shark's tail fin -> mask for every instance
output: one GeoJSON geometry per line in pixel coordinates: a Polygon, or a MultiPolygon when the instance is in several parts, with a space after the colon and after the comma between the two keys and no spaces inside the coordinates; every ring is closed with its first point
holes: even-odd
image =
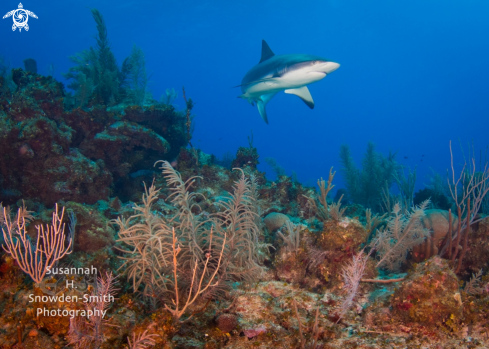
{"type": "Polygon", "coordinates": [[[266,111],[266,104],[277,94],[275,93],[270,93],[272,94],[267,94],[260,96],[261,97],[257,100],[257,104],[258,110],[263,120],[268,124],[269,124],[266,111]]]}

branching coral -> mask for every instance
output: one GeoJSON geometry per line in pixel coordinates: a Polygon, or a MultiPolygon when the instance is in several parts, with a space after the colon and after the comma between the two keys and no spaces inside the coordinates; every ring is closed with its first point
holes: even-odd
{"type": "Polygon", "coordinates": [[[415,184],[417,176],[416,173],[416,167],[414,171],[408,170],[407,176],[404,175],[404,170],[400,171],[394,172],[393,176],[396,183],[398,187],[400,193],[398,202],[399,201],[404,212],[408,212],[409,208],[413,206],[415,184]]]}
{"type": "Polygon", "coordinates": [[[329,206],[330,210],[330,214],[332,219],[339,222],[342,219],[347,207],[341,208],[341,201],[343,197],[343,195],[341,195],[341,196],[337,202],[335,203],[333,203],[329,206]]]}
{"type": "Polygon", "coordinates": [[[97,59],[98,66],[96,67],[98,75],[96,82],[95,93],[101,98],[105,105],[108,105],[111,100],[117,101],[119,97],[119,71],[115,57],[111,50],[107,35],[107,29],[102,15],[96,8],[91,10],[94,19],[97,25],[98,36],[96,37],[97,43],[97,59]]]}
{"type": "Polygon", "coordinates": [[[165,94],[161,96],[160,101],[160,103],[162,103],[166,105],[172,106],[178,95],[174,88],[170,88],[172,89],[167,89],[165,90],[165,94]]]}
{"type": "Polygon", "coordinates": [[[13,82],[12,77],[12,72],[10,66],[10,62],[7,62],[3,56],[0,56],[0,93],[9,92],[7,93],[13,92],[16,88],[16,84],[13,82]]]}
{"type": "Polygon", "coordinates": [[[32,217],[25,207],[19,209],[17,215],[13,221],[7,208],[3,208],[2,223],[6,227],[2,229],[5,244],[1,247],[16,260],[20,268],[34,280],[38,286],[41,283],[49,269],[54,267],[60,259],[66,255],[71,253],[71,246],[73,242],[71,238],[67,239],[64,231],[65,227],[63,222],[64,211],[64,207],[59,215],[57,204],[53,213],[51,225],[46,225],[45,229],[43,225],[36,226],[37,232],[37,243],[33,245],[27,232],[27,223],[32,217]]]}
{"type": "MultiPolygon", "coordinates": [[[[471,225],[483,219],[477,215],[483,207],[485,198],[489,191],[489,163],[487,159],[480,171],[476,171],[476,164],[474,154],[469,161],[465,162],[458,178],[456,176],[453,161],[453,155],[450,141],[452,180],[448,179],[449,190],[457,208],[457,215],[459,218],[455,236],[450,233],[448,241],[448,255],[452,262],[458,257],[457,267],[455,272],[458,273],[461,267],[463,259],[467,250],[468,236],[470,233],[471,225]],[[455,241],[455,247],[458,248],[462,235],[464,235],[463,248],[461,251],[455,250],[452,255],[452,241],[455,241]],[[465,219],[461,219],[465,215],[465,219]]],[[[441,252],[443,253],[447,246],[445,245],[441,252]]]]}
{"type": "Polygon", "coordinates": [[[318,325],[319,313],[319,307],[316,308],[315,319],[314,324],[312,328],[312,335],[311,342],[307,342],[303,335],[303,327],[299,313],[297,309],[297,304],[294,298],[292,302],[294,311],[298,324],[300,339],[300,349],[317,349],[317,342],[319,337],[321,333],[320,329],[318,325]]]}
{"type": "Polygon", "coordinates": [[[168,263],[171,258],[171,251],[170,228],[166,222],[151,211],[151,206],[157,199],[159,192],[153,185],[143,193],[143,205],[135,205],[134,210],[136,214],[132,216],[127,220],[120,217],[111,222],[119,226],[119,241],[124,243],[129,248],[120,248],[125,255],[121,258],[125,261],[121,268],[127,267],[128,279],[132,279],[133,289],[138,290],[140,285],[144,284],[144,289],[143,294],[153,294],[152,285],[166,287],[166,282],[160,283],[159,278],[161,275],[160,270],[169,265],[168,263]]]}
{"type": "Polygon", "coordinates": [[[326,182],[322,178],[317,181],[320,193],[313,197],[304,196],[308,201],[309,206],[310,206],[320,220],[325,221],[332,219],[337,222],[341,221],[342,218],[347,208],[341,208],[341,202],[343,198],[342,194],[336,203],[328,204],[327,197],[329,193],[334,187],[335,185],[332,184],[336,172],[333,172],[333,168],[331,168],[329,174],[329,175],[326,187],[326,182]]]}
{"type": "Polygon", "coordinates": [[[134,332],[132,335],[132,340],[128,336],[128,341],[129,349],[146,349],[155,345],[156,343],[154,339],[154,338],[158,336],[154,334],[149,334],[148,335],[147,330],[142,333],[136,336],[134,332]]]}
{"type": "Polygon", "coordinates": [[[283,235],[281,231],[277,231],[277,234],[282,238],[285,243],[285,247],[287,252],[296,254],[300,246],[301,238],[300,234],[301,230],[301,226],[297,225],[296,227],[290,220],[286,220],[285,226],[288,232],[287,236],[283,235]]]}
{"type": "Polygon", "coordinates": [[[196,259],[202,262],[204,253],[204,245],[209,233],[208,228],[204,225],[210,221],[200,216],[198,216],[193,213],[194,208],[197,212],[200,208],[196,203],[197,194],[189,191],[192,186],[199,177],[191,177],[184,183],[180,174],[174,170],[172,166],[166,161],[161,161],[161,168],[166,180],[172,194],[167,198],[174,206],[178,208],[178,213],[171,219],[169,223],[174,226],[187,243],[185,250],[181,252],[188,255],[188,260],[196,259]]]}
{"type": "Polygon", "coordinates": [[[464,288],[464,292],[465,292],[470,295],[474,295],[483,294],[485,290],[484,289],[481,285],[482,269],[477,272],[477,274],[473,273],[472,276],[469,281],[465,284],[464,288]]]}
{"type": "Polygon", "coordinates": [[[107,27],[101,13],[96,9],[92,9],[92,15],[97,25],[97,44],[96,48],[91,47],[89,50],[85,50],[69,58],[76,66],[70,68],[68,72],[64,76],[68,79],[73,81],[67,86],[75,91],[76,107],[84,107],[89,101],[93,99],[95,103],[100,103],[106,105],[112,105],[121,101],[126,93],[122,88],[125,84],[126,79],[130,78],[133,86],[134,84],[135,72],[137,72],[136,82],[137,88],[132,90],[137,96],[138,102],[141,98],[141,90],[143,85],[145,86],[147,80],[145,76],[144,63],[144,55],[141,56],[142,51],[133,48],[132,55],[125,60],[121,70],[119,70],[115,57],[111,49],[107,35],[107,27]]]}
{"type": "Polygon", "coordinates": [[[340,319],[344,316],[353,303],[353,300],[357,294],[359,285],[362,278],[364,274],[368,259],[369,259],[369,254],[365,254],[362,249],[361,252],[353,256],[352,260],[343,267],[342,274],[344,284],[343,288],[346,294],[346,296],[343,301],[340,307],[340,319]]]}
{"type": "Polygon", "coordinates": [[[224,252],[223,272],[218,278],[223,281],[234,280],[244,280],[250,282],[254,281],[260,274],[262,269],[257,263],[260,259],[260,250],[266,246],[259,241],[260,232],[257,223],[256,201],[257,199],[257,185],[254,179],[248,180],[242,170],[240,178],[235,183],[234,190],[227,201],[217,202],[223,210],[213,215],[213,221],[216,231],[216,241],[223,241],[223,237],[227,235],[228,240],[224,252]]]}
{"type": "Polygon", "coordinates": [[[392,271],[396,271],[400,269],[401,265],[405,260],[409,251],[414,247],[422,243],[430,233],[422,226],[421,218],[425,215],[424,211],[429,203],[428,199],[418,207],[414,207],[411,213],[407,215],[401,214],[401,208],[399,204],[395,205],[392,213],[393,215],[389,220],[386,228],[382,230],[378,231],[376,238],[372,241],[371,246],[377,250],[379,259],[376,267],[384,267],[392,271]]]}
{"type": "Polygon", "coordinates": [[[144,104],[147,90],[147,86],[149,78],[146,70],[145,57],[142,49],[134,45],[130,55],[124,63],[129,64],[128,71],[127,87],[128,87],[126,94],[127,94],[127,100],[132,103],[142,106],[144,104]]]}
{"type": "Polygon", "coordinates": [[[317,182],[320,192],[321,193],[314,198],[314,197],[303,196],[307,199],[310,206],[313,210],[319,219],[325,221],[330,218],[330,213],[328,207],[327,197],[328,193],[332,190],[334,186],[332,182],[336,173],[337,172],[333,172],[333,168],[331,167],[326,187],[326,182],[321,178],[317,182]]]}
{"type": "Polygon", "coordinates": [[[284,175],[285,175],[285,171],[284,168],[277,163],[276,159],[270,157],[266,157],[268,158],[265,158],[265,162],[271,167],[277,178],[279,178],[284,175]]]}
{"type": "Polygon", "coordinates": [[[371,209],[366,209],[365,213],[366,217],[366,223],[365,227],[370,236],[375,230],[378,226],[384,223],[384,219],[387,217],[388,213],[386,213],[382,215],[377,214],[373,215],[371,209]]]}
{"type": "Polygon", "coordinates": [[[362,163],[362,170],[358,169],[354,163],[348,145],[342,145],[340,151],[340,156],[343,167],[342,171],[350,199],[355,203],[361,204],[367,208],[377,210],[380,208],[382,188],[386,182],[389,189],[394,181],[394,174],[398,171],[399,167],[395,160],[395,153],[390,153],[386,158],[375,151],[375,147],[373,143],[369,143],[364,157],[362,163]]]}
{"type": "Polygon", "coordinates": [[[143,196],[143,205],[135,205],[135,214],[127,220],[119,217],[114,223],[119,226],[119,241],[128,247],[120,249],[126,254],[122,257],[125,261],[123,267],[127,267],[128,278],[132,280],[134,291],[142,291],[145,296],[156,298],[165,302],[165,308],[172,313],[175,320],[179,321],[190,305],[215,296],[228,287],[227,281],[255,281],[263,269],[259,264],[262,250],[265,246],[259,240],[260,231],[257,222],[256,202],[257,198],[257,184],[255,178],[248,179],[242,170],[239,179],[235,182],[234,191],[227,200],[216,202],[223,210],[210,216],[199,214],[199,207],[196,202],[197,194],[189,191],[197,177],[193,177],[184,182],[181,177],[167,161],[161,161],[161,168],[171,192],[168,199],[178,211],[174,216],[166,218],[150,209],[158,197],[159,191],[152,185],[143,196]]]}
{"type": "MultiPolygon", "coordinates": [[[[179,301],[181,290],[177,281],[182,277],[178,275],[181,271],[178,264],[179,258],[178,256],[182,249],[181,248],[175,234],[175,229],[172,229],[172,263],[174,296],[172,300],[173,306],[169,306],[165,303],[165,309],[171,313],[175,321],[180,321],[180,319],[185,313],[188,307],[200,299],[209,290],[218,285],[219,281],[215,281],[216,275],[220,270],[226,239],[225,235],[223,240],[221,250],[218,256],[213,256],[212,251],[213,247],[212,234],[212,227],[209,239],[209,244],[208,249],[205,254],[205,261],[201,264],[197,259],[192,269],[190,283],[186,296],[182,298],[182,302],[179,301]],[[217,263],[214,262],[217,257],[217,263]],[[213,269],[212,273],[209,269],[213,269]]],[[[185,321],[191,319],[193,315],[192,313],[185,321]]]]}
{"type": "Polygon", "coordinates": [[[70,328],[67,337],[69,345],[74,345],[74,348],[99,348],[101,344],[105,341],[103,331],[103,326],[109,326],[109,319],[105,319],[105,315],[114,300],[114,295],[118,289],[115,286],[117,282],[112,273],[106,273],[106,275],[98,278],[96,285],[96,289],[92,291],[88,302],[84,302],[85,310],[87,314],[91,314],[86,317],[82,316],[73,316],[70,320],[70,328]]]}

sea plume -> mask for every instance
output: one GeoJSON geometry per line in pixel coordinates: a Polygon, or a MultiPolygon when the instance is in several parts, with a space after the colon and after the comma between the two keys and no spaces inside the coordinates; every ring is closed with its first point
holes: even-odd
{"type": "Polygon", "coordinates": [[[429,234],[428,230],[424,228],[421,222],[421,218],[425,216],[425,210],[429,203],[428,199],[419,206],[412,207],[412,212],[406,215],[402,214],[400,205],[397,203],[393,209],[392,215],[384,229],[379,231],[371,246],[377,250],[378,259],[377,267],[383,267],[391,271],[398,271],[405,260],[409,251],[415,246],[423,243],[426,238],[429,234]]]}
{"type": "Polygon", "coordinates": [[[344,283],[343,291],[345,291],[346,295],[340,307],[339,317],[338,321],[343,317],[351,306],[356,295],[357,295],[359,284],[364,274],[368,259],[370,254],[365,254],[362,249],[357,255],[353,256],[352,260],[345,265],[342,271],[342,276],[344,283]]]}

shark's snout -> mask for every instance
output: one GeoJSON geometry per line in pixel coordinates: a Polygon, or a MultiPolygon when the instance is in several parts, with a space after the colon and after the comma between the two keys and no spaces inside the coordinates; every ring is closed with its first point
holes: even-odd
{"type": "Polygon", "coordinates": [[[326,62],[320,65],[320,72],[322,72],[326,74],[330,74],[332,72],[336,70],[340,67],[340,64],[339,64],[335,62],[326,62]]]}

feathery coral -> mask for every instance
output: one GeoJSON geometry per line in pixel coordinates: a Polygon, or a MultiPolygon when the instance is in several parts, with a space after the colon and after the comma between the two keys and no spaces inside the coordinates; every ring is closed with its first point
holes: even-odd
{"type": "Polygon", "coordinates": [[[428,230],[424,228],[421,222],[421,218],[425,215],[425,210],[430,200],[426,200],[419,206],[413,208],[411,213],[405,216],[401,212],[401,208],[399,204],[394,205],[393,215],[389,220],[386,228],[379,231],[377,236],[370,245],[378,251],[379,259],[376,267],[384,267],[392,271],[396,271],[400,269],[401,265],[405,260],[408,252],[415,246],[421,244],[429,234],[428,230]]]}

